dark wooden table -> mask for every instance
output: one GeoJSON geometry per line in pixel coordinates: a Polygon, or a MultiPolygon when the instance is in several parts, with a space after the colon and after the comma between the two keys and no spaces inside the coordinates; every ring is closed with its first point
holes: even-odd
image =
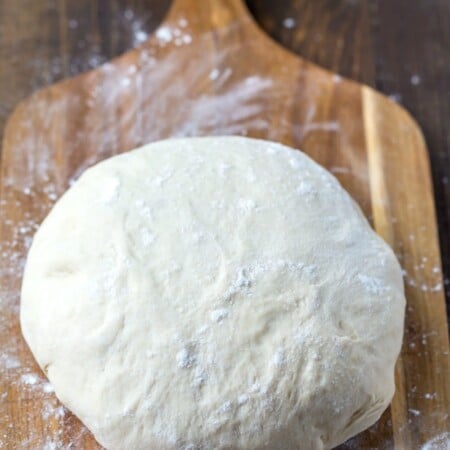
{"type": "MultiPolygon", "coordinates": [[[[249,7],[262,28],[289,49],[322,66],[348,77],[372,86],[396,100],[410,110],[423,129],[428,145],[432,167],[447,299],[450,295],[450,136],[448,125],[450,118],[450,0],[248,0],[249,7]]],[[[170,0],[0,0],[0,138],[8,114],[20,100],[39,87],[95,67],[143,41],[159,23],[170,5],[170,0]]]]}

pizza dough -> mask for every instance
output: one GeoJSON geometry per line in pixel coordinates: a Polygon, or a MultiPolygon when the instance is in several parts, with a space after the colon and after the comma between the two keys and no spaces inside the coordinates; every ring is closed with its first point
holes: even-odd
{"type": "Polygon", "coordinates": [[[24,335],[39,364],[47,374],[59,399],[86,424],[101,444],[109,449],[127,450],[202,449],[330,449],[374,423],[391,400],[394,390],[394,365],[400,349],[405,305],[401,270],[390,248],[373,232],[357,206],[333,176],[302,153],[271,142],[235,137],[210,137],[161,141],[110,159],[86,171],[55,206],[38,231],[28,257],[22,291],[21,322],[24,335]]]}

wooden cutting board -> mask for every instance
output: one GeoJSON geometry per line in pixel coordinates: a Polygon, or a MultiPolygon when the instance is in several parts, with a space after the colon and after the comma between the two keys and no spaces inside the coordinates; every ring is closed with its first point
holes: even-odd
{"type": "Polygon", "coordinates": [[[144,45],[91,72],[41,90],[20,104],[9,119],[3,143],[1,180],[0,277],[0,448],[13,449],[63,448],[98,449],[98,445],[80,422],[59,404],[21,337],[18,319],[19,293],[24,259],[33,233],[56,199],[85,168],[105,158],[151,141],[172,136],[220,134],[240,134],[278,141],[301,149],[334,173],[358,202],[376,229],[394,248],[404,269],[407,300],[406,323],[403,349],[396,371],[397,391],[391,407],[372,428],[341,447],[347,449],[436,449],[450,438],[450,386],[449,344],[432,188],[426,147],[418,126],[404,109],[371,89],[327,72],[283,49],[263,33],[253,21],[241,0],[176,0],[166,20],[144,45]]]}

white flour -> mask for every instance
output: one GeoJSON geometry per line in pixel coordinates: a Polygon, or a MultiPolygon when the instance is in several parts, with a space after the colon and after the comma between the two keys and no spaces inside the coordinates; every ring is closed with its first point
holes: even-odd
{"type": "Polygon", "coordinates": [[[421,448],[421,450],[450,450],[450,432],[446,432],[439,435],[425,443],[421,448]]]}
{"type": "MultiPolygon", "coordinates": [[[[139,88],[143,77],[149,77],[162,88],[160,95],[165,101],[154,102],[151,98],[141,98],[147,113],[135,116],[136,110],[123,111],[119,123],[107,122],[101,126],[115,127],[132,122],[129,141],[149,141],[169,136],[190,136],[200,134],[257,134],[263,131],[269,138],[292,132],[299,141],[319,132],[345,140],[345,131],[339,122],[315,120],[317,112],[312,104],[301,122],[294,124],[282,122],[272,124],[270,119],[276,112],[263,110],[261,100],[276,95],[289,106],[293,92],[269,77],[250,73],[239,75],[226,65],[228,54],[219,54],[215,62],[202,57],[195,61],[187,60],[180,49],[191,44],[202,51],[202,37],[191,36],[188,21],[180,19],[175,26],[161,26],[155,34],[155,45],[144,52],[139,62],[141,70],[132,65],[125,76],[108,63],[101,70],[106,79],[102,88],[109,90],[111,100],[139,88]],[[166,124],[165,109],[175,101],[180,103],[170,124],[166,124]],[[215,84],[209,94],[196,95],[195,87],[209,82],[215,84]],[[165,60],[158,60],[155,53],[159,46],[172,49],[165,60]],[[183,76],[173,76],[183,67],[183,76]],[[176,81],[165,85],[164,79],[176,81]],[[185,98],[186,92],[193,92],[191,97],[185,98]]],[[[0,333],[11,337],[5,346],[0,349],[0,378],[23,398],[35,399],[44,421],[59,422],[59,429],[68,426],[63,421],[68,413],[54,397],[53,389],[27,355],[25,364],[20,362],[24,344],[17,335],[20,284],[26,253],[38,224],[67,186],[66,180],[56,173],[44,143],[24,140],[16,150],[17,162],[28,169],[14,171],[22,175],[6,179],[8,195],[0,200],[0,215],[4,232],[8,239],[0,244],[1,263],[0,268],[0,333]],[[3,212],[4,205],[13,206],[21,213],[16,218],[3,212]],[[40,152],[29,151],[41,144],[40,152]]],[[[443,290],[440,267],[423,255],[420,263],[404,271],[405,281],[410,289],[432,294],[443,290]]],[[[71,443],[63,444],[61,433],[54,433],[42,443],[39,439],[41,431],[32,428],[34,422],[30,422],[29,435],[19,444],[20,448],[53,450],[79,447],[85,428],[73,434],[71,443]]],[[[51,74],[47,71],[41,54],[28,63],[41,74],[30,82],[30,86],[36,87],[60,77],[64,71],[64,62],[59,58],[53,58],[51,74]]],[[[85,158],[70,176],[74,180],[86,168],[107,156],[121,145],[112,134],[99,145],[95,158],[85,158]]],[[[132,10],[126,10],[121,20],[132,34],[134,46],[142,45],[149,37],[144,22],[136,16],[132,10]]],[[[240,289],[249,289],[252,280],[263,267],[241,269],[229,291],[230,299],[240,289]]],[[[82,69],[94,68],[105,61],[98,49],[92,47],[90,57],[83,61],[72,61],[67,72],[73,76],[82,69]]],[[[442,433],[424,444],[420,450],[450,450],[450,433],[442,433]]],[[[176,363],[179,370],[193,368],[196,361],[192,349],[183,348],[176,354],[176,363]]],[[[10,429],[14,427],[14,419],[8,412],[9,392],[2,392],[0,396],[0,415],[10,429]]],[[[408,345],[423,352],[432,351],[426,347],[433,335],[429,333],[417,333],[408,345]]],[[[225,308],[211,311],[211,326],[218,326],[229,317],[229,311],[225,308]]],[[[106,191],[99,196],[106,203],[119,194],[120,183],[113,180],[106,191]]],[[[335,166],[331,170],[339,176],[360,177],[354,167],[335,166]]],[[[359,279],[368,291],[378,292],[385,288],[362,274],[359,279]]],[[[50,118],[62,113],[65,105],[56,101],[51,109],[39,111],[50,118]]],[[[238,206],[244,213],[258,208],[252,199],[242,199],[238,206]]],[[[100,93],[93,90],[88,105],[92,114],[97,116],[96,101],[100,93]]],[[[410,408],[409,424],[419,423],[422,413],[419,409],[410,408]]],[[[411,397],[420,396],[432,402],[436,400],[436,392],[410,392],[411,397]]],[[[155,240],[149,229],[142,229],[143,245],[149,245],[155,240]]],[[[281,348],[273,357],[273,363],[277,368],[283,366],[284,356],[281,348]]],[[[314,276],[314,267],[291,267],[306,276],[314,276]]],[[[237,400],[238,406],[248,402],[248,393],[243,393],[237,400]]],[[[288,30],[296,24],[292,18],[286,18],[283,23],[288,30]]],[[[307,185],[299,185],[299,194],[311,195],[307,185]]],[[[358,448],[357,436],[343,448],[358,448]]],[[[0,436],[0,448],[8,444],[10,436],[0,436]]],[[[416,86],[422,81],[419,75],[413,75],[410,83],[416,86]]],[[[409,239],[418,239],[424,230],[418,229],[409,239]]],[[[89,141],[89,136],[79,133],[78,142],[89,141]]],[[[225,415],[231,404],[223,404],[219,412],[225,415]]],[[[144,205],[140,205],[143,215],[150,216],[151,212],[144,205]]],[[[199,370],[197,378],[202,384],[207,376],[199,370]]],[[[68,25],[70,29],[76,30],[79,24],[72,20],[68,25]]],[[[228,168],[219,168],[219,176],[225,176],[228,168]]],[[[161,184],[170,179],[168,175],[155,182],[161,184]]],[[[255,177],[249,168],[249,180],[255,181],[255,177]]],[[[68,153],[76,147],[68,142],[68,153]]],[[[393,101],[400,101],[399,95],[393,94],[393,101]]],[[[341,77],[335,76],[335,83],[341,83],[341,77]]],[[[239,48],[231,48],[227,52],[238,52],[239,48]]],[[[88,45],[86,41],[80,41],[80,46],[88,45]]],[[[369,432],[376,433],[376,426],[369,432]]]]}

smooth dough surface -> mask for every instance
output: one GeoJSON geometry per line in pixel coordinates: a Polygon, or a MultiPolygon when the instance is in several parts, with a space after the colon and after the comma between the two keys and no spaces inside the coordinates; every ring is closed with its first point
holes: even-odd
{"type": "Polygon", "coordinates": [[[394,366],[401,344],[405,303],[401,270],[390,248],[373,232],[357,206],[332,175],[301,152],[272,142],[236,137],[212,137],[161,141],[110,159],[88,169],[57,203],[36,234],[27,262],[22,291],[21,320],[23,333],[39,364],[46,371],[59,399],[85,423],[102,445],[113,450],[329,449],[374,423],[391,401],[394,390],[394,366]]]}

